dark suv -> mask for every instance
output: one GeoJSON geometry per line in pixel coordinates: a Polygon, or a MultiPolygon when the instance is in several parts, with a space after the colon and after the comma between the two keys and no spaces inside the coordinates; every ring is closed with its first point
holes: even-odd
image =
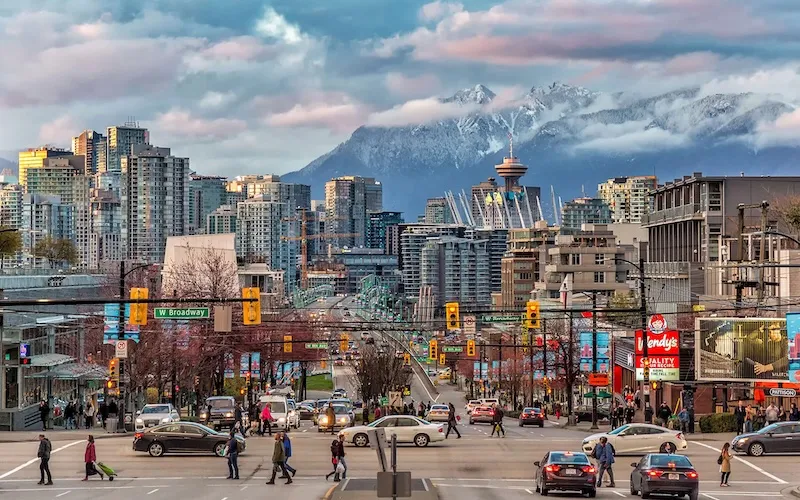
{"type": "Polygon", "coordinates": [[[200,410],[200,420],[208,426],[218,431],[224,428],[233,428],[236,422],[235,416],[236,403],[234,397],[224,396],[214,396],[206,399],[204,407],[200,410]]]}

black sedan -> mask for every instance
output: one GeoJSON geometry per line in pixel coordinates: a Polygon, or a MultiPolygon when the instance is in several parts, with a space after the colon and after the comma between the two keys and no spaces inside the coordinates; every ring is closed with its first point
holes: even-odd
{"type": "Polygon", "coordinates": [[[633,496],[641,493],[641,498],[649,498],[652,493],[659,494],[688,495],[690,500],[697,500],[699,495],[699,486],[698,473],[688,458],[682,455],[668,454],[647,454],[639,462],[630,464],[634,467],[630,479],[630,491],[633,496]]]}
{"type": "Polygon", "coordinates": [[[535,486],[536,492],[546,495],[552,490],[569,491],[578,491],[591,498],[596,496],[597,469],[591,464],[588,456],[584,452],[552,451],[547,453],[541,461],[533,462],[536,467],[535,478],[535,486]]]}
{"type": "Polygon", "coordinates": [[[519,418],[519,426],[522,427],[525,425],[537,425],[541,428],[543,428],[545,418],[544,413],[541,408],[526,407],[521,411],[519,418]]]}
{"type": "Polygon", "coordinates": [[[767,453],[800,453],[800,423],[796,422],[779,422],[765,427],[756,432],[744,434],[735,437],[731,442],[732,447],[735,451],[753,456],[760,456],[767,453]]]}
{"type": "MultiPolygon", "coordinates": [[[[133,450],[139,452],[147,452],[154,457],[160,457],[167,453],[211,453],[220,457],[224,455],[226,444],[229,438],[229,434],[218,432],[201,424],[189,422],[167,423],[134,434],[133,450]]],[[[246,444],[245,440],[240,434],[236,436],[239,445],[239,451],[244,452],[246,444]]]]}
{"type": "MultiPolygon", "coordinates": [[[[574,411],[577,417],[578,422],[592,422],[592,405],[580,405],[576,407],[574,411]]],[[[610,405],[606,404],[599,404],[597,410],[598,420],[609,419],[610,411],[610,405]]]]}
{"type": "Polygon", "coordinates": [[[297,408],[301,420],[313,420],[315,412],[315,408],[310,405],[300,404],[297,408]]]}

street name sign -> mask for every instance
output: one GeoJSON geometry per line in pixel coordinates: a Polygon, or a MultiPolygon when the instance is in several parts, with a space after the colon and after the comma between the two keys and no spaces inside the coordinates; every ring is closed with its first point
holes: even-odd
{"type": "Polygon", "coordinates": [[[516,314],[506,314],[504,315],[481,315],[481,321],[485,323],[500,322],[513,322],[522,321],[522,315],[516,314]]]}
{"type": "Polygon", "coordinates": [[[325,350],[329,348],[329,346],[327,342],[320,342],[318,343],[306,343],[305,346],[306,349],[323,349],[325,350]]]}
{"type": "Polygon", "coordinates": [[[463,348],[460,346],[443,346],[442,348],[442,352],[445,353],[459,353],[463,352],[463,348]]]}
{"type": "Polygon", "coordinates": [[[154,319],[206,319],[210,318],[210,312],[208,307],[195,307],[191,308],[154,308],[154,319]]]}

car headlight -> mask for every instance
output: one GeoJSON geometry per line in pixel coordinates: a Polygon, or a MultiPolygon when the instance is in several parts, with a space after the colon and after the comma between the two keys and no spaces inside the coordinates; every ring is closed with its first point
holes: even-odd
{"type": "Polygon", "coordinates": [[[228,418],[232,417],[234,415],[230,412],[226,412],[228,413],[225,413],[225,417],[228,418]]]}
{"type": "Polygon", "coordinates": [[[165,417],[161,419],[162,424],[163,423],[170,423],[171,421],[171,417],[165,417]]]}
{"type": "Polygon", "coordinates": [[[320,417],[320,423],[324,424],[327,423],[328,417],[326,416],[322,416],[324,417],[320,417]]]}
{"type": "Polygon", "coordinates": [[[280,417],[278,420],[278,422],[285,422],[286,419],[284,417],[280,417]]]}
{"type": "Polygon", "coordinates": [[[201,412],[200,414],[200,418],[203,419],[207,418],[207,413],[205,412],[201,412]]]}
{"type": "Polygon", "coordinates": [[[292,410],[289,412],[289,416],[291,417],[295,416],[295,412],[296,411],[292,410]]]}
{"type": "Polygon", "coordinates": [[[136,421],[137,424],[141,424],[143,423],[143,419],[139,418],[137,418],[136,421]]]}

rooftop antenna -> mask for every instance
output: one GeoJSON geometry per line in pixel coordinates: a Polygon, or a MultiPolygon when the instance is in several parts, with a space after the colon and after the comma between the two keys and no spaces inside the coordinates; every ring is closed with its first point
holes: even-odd
{"type": "Polygon", "coordinates": [[[511,132],[508,132],[509,143],[510,151],[509,157],[512,158],[514,158],[513,151],[513,136],[511,132]]]}

